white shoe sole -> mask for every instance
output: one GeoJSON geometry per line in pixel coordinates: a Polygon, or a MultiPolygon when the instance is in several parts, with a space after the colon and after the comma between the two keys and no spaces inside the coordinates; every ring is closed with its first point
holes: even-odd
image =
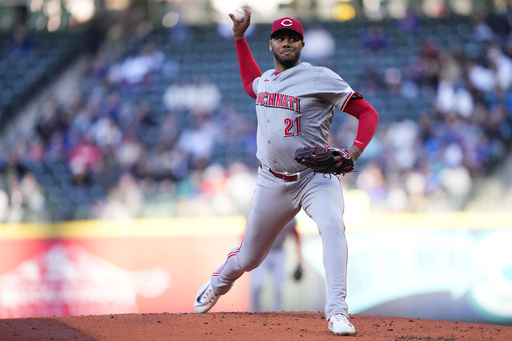
{"type": "Polygon", "coordinates": [[[333,331],[333,330],[329,328],[332,333],[336,335],[345,336],[349,336],[354,335],[356,334],[355,330],[354,332],[339,332],[337,333],[333,331]]]}
{"type": "Polygon", "coordinates": [[[329,329],[333,334],[342,336],[346,336],[355,335],[356,333],[355,329],[348,320],[348,317],[347,319],[347,323],[344,323],[344,327],[342,331],[337,331],[339,332],[334,331],[334,323],[333,323],[330,321],[329,320],[328,327],[329,329]]]}
{"type": "Polygon", "coordinates": [[[216,303],[218,300],[220,296],[218,295],[212,300],[207,302],[201,303],[200,299],[208,289],[210,285],[211,281],[210,279],[209,281],[202,285],[198,291],[194,304],[194,309],[196,313],[205,313],[209,311],[216,303]]]}

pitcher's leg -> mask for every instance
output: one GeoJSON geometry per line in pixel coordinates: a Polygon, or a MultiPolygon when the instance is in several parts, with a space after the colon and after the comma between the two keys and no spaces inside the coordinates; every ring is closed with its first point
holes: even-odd
{"type": "Polygon", "coordinates": [[[330,178],[324,178],[323,175],[317,174],[306,189],[303,199],[303,206],[305,211],[316,223],[321,237],[323,249],[323,262],[325,270],[328,292],[325,312],[327,321],[332,315],[340,313],[346,315],[348,314],[348,308],[345,301],[346,293],[347,269],[347,261],[348,257],[347,244],[345,236],[345,227],[343,219],[343,196],[340,183],[338,179],[334,177],[330,178]]]}
{"type": "Polygon", "coordinates": [[[243,239],[240,247],[234,249],[229,253],[228,258],[213,274],[211,282],[212,288],[215,294],[220,295],[224,294],[231,289],[232,284],[245,272],[249,271],[257,267],[267,255],[277,236],[285,225],[294,217],[299,209],[293,207],[292,201],[290,195],[285,186],[282,186],[282,182],[276,182],[278,183],[264,186],[258,185],[254,195],[253,204],[249,213],[243,239]]]}

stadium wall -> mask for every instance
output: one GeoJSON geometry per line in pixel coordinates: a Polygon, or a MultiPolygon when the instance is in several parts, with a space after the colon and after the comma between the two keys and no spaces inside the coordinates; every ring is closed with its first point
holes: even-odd
{"type": "MultiPolygon", "coordinates": [[[[119,221],[82,221],[48,225],[28,224],[0,225],[0,318],[52,316],[65,316],[130,313],[191,313],[196,290],[224,259],[229,251],[240,243],[245,223],[244,216],[231,217],[146,219],[119,221]]],[[[482,213],[462,213],[389,213],[346,216],[349,251],[348,301],[351,314],[385,315],[505,324],[512,324],[512,213],[504,212],[482,213]]],[[[302,251],[306,263],[303,281],[294,282],[291,275],[295,265],[291,241],[285,245],[288,254],[286,270],[285,311],[322,311],[325,303],[325,287],[321,257],[321,243],[314,223],[302,212],[298,215],[300,232],[303,238],[302,251]]],[[[228,294],[219,301],[214,311],[248,311],[250,274],[242,277],[228,294]]],[[[271,307],[271,296],[266,289],[264,307],[271,307]]]]}

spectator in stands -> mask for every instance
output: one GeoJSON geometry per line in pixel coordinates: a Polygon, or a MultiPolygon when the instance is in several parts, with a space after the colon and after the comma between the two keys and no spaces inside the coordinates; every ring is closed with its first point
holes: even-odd
{"type": "Polygon", "coordinates": [[[504,52],[508,57],[512,58],[512,33],[506,37],[504,44],[504,52]]]}
{"type": "Polygon", "coordinates": [[[102,149],[102,157],[100,161],[96,166],[92,175],[92,183],[101,187],[106,191],[108,191],[117,184],[119,180],[121,175],[125,172],[118,161],[116,157],[116,151],[117,145],[101,145],[102,149]]]}
{"type": "Polygon", "coordinates": [[[252,202],[252,197],[254,190],[256,187],[256,174],[251,173],[252,168],[249,168],[246,164],[236,161],[228,165],[225,187],[225,191],[237,208],[236,212],[244,212],[249,208],[252,202]]]}
{"type": "Polygon", "coordinates": [[[192,105],[194,94],[193,88],[188,79],[184,78],[180,78],[177,82],[172,84],[168,86],[164,93],[163,98],[163,102],[167,109],[171,111],[180,111],[189,110],[192,105]]]}
{"type": "Polygon", "coordinates": [[[402,87],[403,86],[402,79],[402,73],[398,68],[394,67],[389,67],[385,69],[384,74],[383,81],[386,89],[390,95],[401,95],[402,87]]]}
{"type": "Polygon", "coordinates": [[[461,67],[457,60],[453,58],[449,53],[446,53],[439,71],[439,81],[436,94],[435,107],[440,114],[449,115],[454,114],[464,117],[468,117],[472,115],[474,108],[474,101],[472,96],[466,85],[465,80],[461,77],[463,76],[461,67]]]}
{"type": "Polygon", "coordinates": [[[3,222],[8,213],[9,199],[7,192],[7,163],[4,156],[0,156],[0,222],[3,222]]]}
{"type": "Polygon", "coordinates": [[[8,207],[6,221],[11,224],[17,224],[23,221],[23,195],[20,189],[19,183],[16,175],[11,173],[7,178],[7,193],[9,200],[9,205],[8,207]]]}
{"type": "Polygon", "coordinates": [[[489,63],[490,67],[493,71],[495,75],[496,79],[496,88],[495,90],[499,93],[507,92],[508,90],[512,89],[512,56],[507,56],[501,48],[497,44],[493,42],[486,43],[486,52],[485,56],[489,63]]]}
{"type": "Polygon", "coordinates": [[[418,126],[416,122],[410,119],[402,119],[394,123],[387,128],[387,141],[388,145],[386,149],[393,152],[392,154],[397,156],[393,158],[392,164],[388,165],[388,168],[392,170],[405,171],[414,167],[418,160],[419,154],[417,153],[419,132],[418,126]]]}
{"type": "Polygon", "coordinates": [[[226,151],[226,162],[236,162],[242,160],[253,159],[253,157],[256,153],[256,136],[254,124],[249,120],[248,116],[239,111],[232,103],[224,102],[216,115],[216,123],[221,131],[217,137],[216,142],[219,146],[219,150],[223,150],[226,151]]]}
{"type": "Polygon", "coordinates": [[[91,127],[91,135],[96,144],[103,150],[107,150],[107,148],[116,146],[120,143],[122,136],[122,132],[116,122],[112,117],[108,116],[103,116],[94,122],[91,127]]]}
{"type": "Polygon", "coordinates": [[[7,193],[1,186],[0,189],[0,222],[4,222],[8,214],[9,200],[7,193]]]}
{"type": "Polygon", "coordinates": [[[13,224],[30,221],[41,221],[46,215],[44,209],[45,202],[44,191],[32,172],[27,169],[23,164],[29,160],[23,158],[26,150],[22,140],[15,146],[9,147],[5,152],[5,159],[0,157],[0,222],[5,222],[13,224]]]}
{"type": "Polygon", "coordinates": [[[116,157],[122,169],[126,171],[135,171],[139,163],[145,154],[145,148],[143,144],[137,136],[135,132],[126,132],[117,147],[116,152],[116,157]]]}
{"type": "Polygon", "coordinates": [[[100,163],[102,155],[100,148],[94,142],[89,133],[84,133],[79,135],[76,142],[69,152],[68,161],[69,168],[71,171],[73,178],[73,183],[78,186],[86,186],[91,185],[90,181],[90,177],[100,163]]]}
{"type": "Polygon", "coordinates": [[[101,112],[95,114],[101,116],[105,115],[111,118],[114,122],[119,122],[121,113],[121,100],[119,92],[116,90],[111,90],[106,96],[106,97],[101,105],[101,112]]]}
{"type": "Polygon", "coordinates": [[[66,161],[67,159],[67,154],[69,146],[67,143],[67,136],[66,138],[67,133],[60,130],[53,130],[51,134],[49,139],[45,145],[44,160],[49,162],[66,161]]]}
{"type": "Polygon", "coordinates": [[[376,65],[368,64],[364,67],[364,72],[362,78],[362,84],[364,88],[366,93],[369,93],[373,95],[377,95],[385,86],[385,82],[380,75],[380,71],[376,65]]]}
{"type": "Polygon", "coordinates": [[[29,221],[34,222],[41,221],[45,214],[44,210],[45,208],[45,199],[42,187],[38,182],[33,173],[28,172],[23,175],[20,181],[19,187],[21,194],[23,198],[23,202],[22,206],[24,211],[23,214],[23,221],[29,221]]]}
{"type": "Polygon", "coordinates": [[[221,94],[218,88],[215,84],[211,82],[209,78],[203,75],[197,79],[193,87],[193,94],[189,109],[192,111],[202,111],[206,110],[211,111],[215,111],[219,107],[221,99],[221,94]]]}
{"type": "Polygon", "coordinates": [[[362,46],[369,51],[378,54],[382,50],[389,48],[390,43],[389,39],[387,35],[381,27],[375,25],[371,25],[362,32],[360,39],[362,46]]]}
{"type": "Polygon", "coordinates": [[[45,101],[41,107],[39,111],[36,123],[35,129],[41,139],[42,139],[43,143],[47,143],[57,126],[58,120],[59,108],[59,104],[57,98],[52,96],[45,101]]]}
{"type": "Polygon", "coordinates": [[[102,206],[96,206],[98,218],[103,219],[130,220],[139,216],[142,208],[143,198],[142,192],[136,180],[132,174],[128,172],[124,172],[121,176],[118,183],[109,190],[106,200],[102,206]]]}
{"type": "Polygon", "coordinates": [[[142,47],[142,48],[136,55],[126,58],[121,65],[121,75],[124,82],[128,89],[138,89],[140,85],[143,88],[151,88],[155,82],[154,76],[156,71],[158,71],[161,66],[164,59],[164,56],[162,52],[156,48],[155,44],[149,43],[142,47]]]}
{"type": "Polygon", "coordinates": [[[419,53],[411,59],[405,67],[405,73],[407,78],[410,82],[409,85],[416,87],[415,91],[419,96],[419,93],[434,93],[438,85],[439,72],[441,63],[440,60],[440,49],[436,42],[428,38],[422,41],[419,53]]]}
{"type": "Polygon", "coordinates": [[[194,124],[190,127],[185,129],[180,136],[177,143],[180,148],[188,153],[189,157],[189,163],[192,168],[203,169],[211,162],[213,149],[217,139],[218,133],[218,128],[215,124],[211,112],[207,111],[202,111],[194,114],[194,124]]]}
{"type": "Polygon", "coordinates": [[[445,148],[444,153],[445,165],[440,172],[439,176],[440,182],[453,201],[453,205],[452,209],[457,210],[462,210],[468,199],[472,184],[471,176],[467,168],[463,164],[464,152],[463,154],[462,146],[456,143],[452,143],[445,148]]]}
{"type": "Polygon", "coordinates": [[[178,7],[174,9],[178,11],[175,12],[176,18],[176,24],[170,27],[169,28],[169,38],[172,43],[183,43],[190,39],[192,35],[191,29],[184,23],[183,19],[183,15],[178,7]]]}
{"type": "Polygon", "coordinates": [[[493,41],[494,38],[494,34],[491,28],[486,22],[484,18],[479,15],[476,15],[474,19],[476,21],[473,25],[473,33],[476,40],[480,42],[488,42],[493,41]]]}
{"type": "Polygon", "coordinates": [[[313,23],[310,28],[305,30],[304,35],[304,40],[308,42],[305,46],[301,54],[305,61],[317,65],[330,66],[330,58],[332,58],[336,49],[336,42],[331,32],[330,32],[318,23],[313,23]]]}
{"type": "Polygon", "coordinates": [[[201,76],[196,79],[195,82],[191,82],[190,80],[183,78],[174,84],[170,85],[166,90],[163,97],[163,101],[167,109],[173,111],[181,111],[186,110],[191,111],[200,110],[198,111],[208,110],[213,111],[219,107],[221,99],[221,94],[217,86],[210,81],[206,76],[201,76]]]}
{"type": "Polygon", "coordinates": [[[17,25],[11,38],[6,45],[6,55],[10,58],[14,60],[24,59],[33,56],[36,51],[36,45],[35,41],[32,37],[27,28],[25,24],[17,25]]]}
{"type": "Polygon", "coordinates": [[[409,6],[406,10],[404,17],[396,20],[397,28],[401,31],[411,35],[417,34],[419,29],[421,25],[421,20],[417,13],[412,9],[409,6]]]}
{"type": "Polygon", "coordinates": [[[466,65],[466,73],[471,87],[482,93],[493,91],[495,87],[496,83],[496,78],[494,73],[486,64],[479,61],[475,59],[469,59],[466,65]]]}
{"type": "Polygon", "coordinates": [[[385,203],[387,199],[389,189],[387,184],[386,179],[382,171],[383,167],[379,166],[377,160],[372,160],[362,169],[356,180],[357,188],[365,191],[369,195],[373,208],[380,208],[385,207],[385,203]]]}

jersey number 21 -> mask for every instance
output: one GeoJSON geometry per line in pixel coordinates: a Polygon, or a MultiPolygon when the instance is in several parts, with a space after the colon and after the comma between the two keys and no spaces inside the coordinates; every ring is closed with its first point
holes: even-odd
{"type": "Polygon", "coordinates": [[[293,120],[290,118],[285,118],[284,121],[285,126],[284,135],[285,137],[299,135],[301,134],[300,118],[302,117],[298,116],[293,120]]]}

